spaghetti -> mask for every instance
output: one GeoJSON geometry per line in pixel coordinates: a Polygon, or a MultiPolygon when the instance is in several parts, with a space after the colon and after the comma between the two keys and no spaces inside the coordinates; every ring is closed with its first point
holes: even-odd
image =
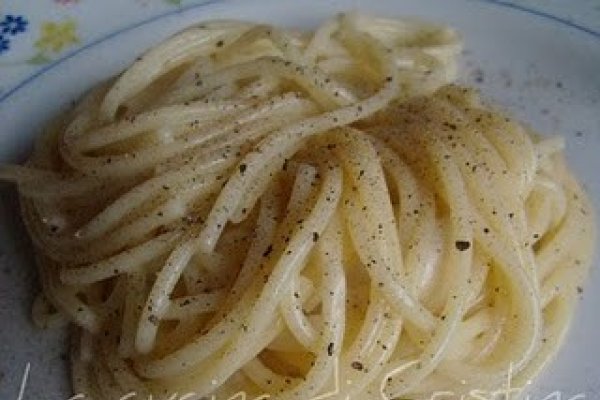
{"type": "Polygon", "coordinates": [[[145,53],[120,76],[94,89],[41,136],[26,166],[1,166],[0,179],[16,182],[21,196],[24,220],[34,242],[43,290],[34,304],[34,319],[41,327],[73,323],[72,370],[74,391],[95,399],[116,399],[133,391],[140,398],[188,394],[187,399],[224,398],[242,391],[250,398],[305,399],[320,398],[427,398],[441,390],[462,394],[500,388],[511,370],[518,383],[527,381],[557,352],[592,255],[595,227],[589,201],[562,161],[563,140],[537,135],[515,121],[483,106],[474,91],[452,85],[461,41],[452,29],[418,21],[375,18],[359,14],[344,14],[327,21],[312,33],[284,31],[270,26],[231,21],[215,21],[191,27],[145,53]]]}

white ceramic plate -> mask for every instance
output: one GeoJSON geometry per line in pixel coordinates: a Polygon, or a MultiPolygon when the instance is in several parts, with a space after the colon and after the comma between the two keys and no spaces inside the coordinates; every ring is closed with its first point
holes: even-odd
{"type": "MultiPolygon", "coordinates": [[[[47,120],[96,83],[120,71],[145,49],[195,21],[223,17],[265,21],[287,26],[308,27],[336,12],[353,9],[384,15],[407,15],[418,16],[455,26],[463,35],[465,42],[463,81],[480,87],[485,97],[492,99],[541,132],[565,135],[569,160],[593,197],[596,209],[600,209],[600,155],[600,30],[592,25],[600,20],[599,3],[581,1],[560,7],[556,1],[545,2],[548,11],[539,7],[543,2],[531,0],[520,6],[495,1],[391,0],[366,2],[347,0],[285,2],[276,0],[252,1],[216,1],[193,4],[170,0],[164,2],[177,3],[179,7],[153,6],[151,1],[135,0],[143,10],[136,13],[124,6],[123,11],[115,0],[101,5],[102,15],[92,15],[93,7],[72,12],[95,26],[95,36],[83,27],[87,37],[69,52],[44,60],[33,60],[21,69],[5,69],[0,53],[0,162],[15,162],[24,158],[34,137],[47,120]],[[103,21],[112,26],[114,30],[101,29],[103,21]]],[[[64,332],[44,332],[36,330],[30,322],[30,309],[35,287],[35,275],[30,246],[18,215],[16,197],[10,187],[2,187],[0,197],[0,399],[17,399],[27,364],[31,367],[23,399],[66,399],[70,396],[64,332]]],[[[530,399],[600,399],[600,347],[597,336],[600,326],[597,310],[600,306],[600,277],[596,261],[566,344],[555,361],[535,384],[530,399]]],[[[65,5],[79,0],[54,0],[65,5]]],[[[44,47],[29,38],[30,46],[44,47]]],[[[42,7],[35,1],[38,16],[42,7]]]]}

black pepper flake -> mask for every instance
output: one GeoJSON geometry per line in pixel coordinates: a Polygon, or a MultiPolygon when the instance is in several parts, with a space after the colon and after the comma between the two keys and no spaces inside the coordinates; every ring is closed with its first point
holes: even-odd
{"type": "Polygon", "coordinates": [[[224,41],[223,40],[219,40],[216,44],[216,47],[222,47],[224,45],[224,41]]]}
{"type": "Polygon", "coordinates": [[[271,243],[267,248],[263,254],[263,257],[267,257],[272,253],[273,249],[273,245],[271,243]]]}
{"type": "Polygon", "coordinates": [[[333,356],[334,348],[334,343],[332,342],[330,342],[327,348],[327,352],[329,356],[333,356]]]}
{"type": "Polygon", "coordinates": [[[471,245],[472,244],[468,241],[462,241],[460,240],[455,242],[455,246],[457,250],[461,251],[465,251],[469,249],[471,245]]]}
{"type": "Polygon", "coordinates": [[[313,242],[317,242],[319,239],[319,234],[317,232],[313,232],[313,242]]]}
{"type": "Polygon", "coordinates": [[[581,286],[577,286],[577,290],[578,294],[582,294],[583,292],[583,288],[581,286]]]}
{"type": "Polygon", "coordinates": [[[483,83],[484,81],[484,71],[478,68],[474,72],[473,70],[474,79],[476,83],[483,83]]]}
{"type": "Polygon", "coordinates": [[[242,175],[246,170],[247,168],[247,165],[245,164],[240,164],[239,166],[239,170],[242,175]]]}
{"type": "Polygon", "coordinates": [[[364,370],[362,369],[364,368],[362,363],[357,361],[353,361],[351,364],[351,367],[356,370],[360,371],[364,370]]]}
{"type": "Polygon", "coordinates": [[[155,315],[151,315],[148,317],[148,321],[154,325],[158,325],[158,317],[155,315]]]}

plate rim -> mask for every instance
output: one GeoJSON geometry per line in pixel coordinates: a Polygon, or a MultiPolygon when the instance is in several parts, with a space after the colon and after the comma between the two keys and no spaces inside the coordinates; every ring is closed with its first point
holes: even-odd
{"type": "MultiPolygon", "coordinates": [[[[0,95],[0,105],[10,98],[16,93],[33,82],[39,77],[65,62],[81,53],[120,35],[165,18],[184,13],[191,10],[195,10],[219,3],[227,3],[229,0],[207,0],[202,2],[178,7],[177,9],[166,11],[125,26],[105,34],[89,42],[46,65],[23,79],[17,84],[0,95]]],[[[543,11],[532,8],[508,1],[502,0],[470,0],[476,3],[499,7],[509,10],[515,11],[532,16],[544,21],[564,28],[568,28],[572,31],[586,34],[586,36],[600,40],[600,32],[562,17],[543,11]]]]}

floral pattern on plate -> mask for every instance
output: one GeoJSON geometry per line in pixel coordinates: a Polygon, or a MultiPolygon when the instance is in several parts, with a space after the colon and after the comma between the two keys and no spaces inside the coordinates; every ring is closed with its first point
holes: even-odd
{"type": "Polygon", "coordinates": [[[21,15],[14,15],[8,14],[3,16],[2,20],[0,22],[0,54],[7,52],[10,48],[11,39],[16,36],[27,31],[27,26],[29,23],[25,17],[21,15]]]}

